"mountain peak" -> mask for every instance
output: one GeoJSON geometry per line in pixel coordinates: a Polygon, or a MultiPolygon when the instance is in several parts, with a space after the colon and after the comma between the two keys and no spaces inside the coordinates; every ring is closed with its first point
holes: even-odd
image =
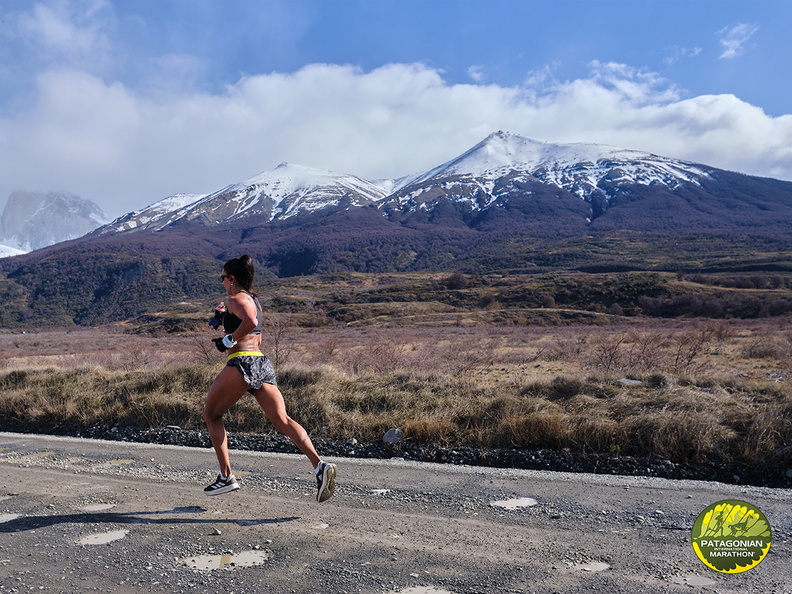
{"type": "Polygon", "coordinates": [[[472,166],[482,172],[517,166],[521,169],[536,169],[546,166],[566,166],[584,163],[596,163],[604,159],[623,159],[638,160],[653,156],[648,153],[618,148],[600,144],[586,143],[554,143],[521,136],[502,131],[498,131],[490,135],[481,142],[456,159],[446,164],[456,169],[472,166]]]}
{"type": "Polygon", "coordinates": [[[420,182],[437,177],[448,177],[458,175],[495,178],[510,170],[532,171],[547,165],[578,163],[582,161],[596,161],[619,150],[601,145],[571,144],[557,144],[512,134],[501,130],[491,134],[463,154],[413,179],[410,183],[420,182]]]}
{"type": "Polygon", "coordinates": [[[541,145],[547,144],[547,141],[521,136],[507,131],[499,130],[489,135],[471,150],[483,145],[496,145],[500,143],[524,143],[526,142],[541,145]]]}
{"type": "Polygon", "coordinates": [[[9,196],[0,218],[0,234],[5,244],[25,251],[33,250],[81,236],[106,223],[106,216],[97,204],[72,194],[55,192],[44,193],[16,191],[9,196]]]}
{"type": "Polygon", "coordinates": [[[261,173],[242,182],[213,194],[209,198],[221,194],[228,194],[232,190],[266,196],[273,200],[276,204],[296,193],[319,190],[332,193],[344,192],[352,190],[366,194],[373,192],[372,198],[376,197],[382,198],[382,191],[377,189],[375,185],[354,175],[339,173],[324,169],[319,169],[288,162],[282,162],[275,169],[261,173]]]}
{"type": "Polygon", "coordinates": [[[193,221],[212,225],[251,216],[263,216],[267,220],[287,218],[300,213],[316,211],[328,207],[346,208],[350,206],[363,206],[375,203],[385,197],[386,191],[379,185],[351,175],[313,168],[283,161],[273,170],[264,172],[206,195],[180,195],[169,197],[142,210],[123,216],[100,230],[100,233],[122,232],[137,229],[161,229],[178,221],[193,221]]]}
{"type": "Polygon", "coordinates": [[[260,175],[268,174],[274,172],[302,171],[320,171],[320,170],[310,167],[286,161],[280,163],[270,172],[263,172],[260,175]]]}
{"type": "Polygon", "coordinates": [[[636,183],[644,185],[657,182],[672,186],[684,181],[695,183],[697,179],[708,175],[704,169],[691,163],[662,157],[645,152],[591,143],[555,143],[524,137],[501,130],[493,133],[461,155],[425,173],[411,178],[402,187],[429,182],[436,179],[461,177],[493,181],[507,174],[516,172],[544,182],[563,187],[584,198],[617,166],[619,172],[636,183]]]}

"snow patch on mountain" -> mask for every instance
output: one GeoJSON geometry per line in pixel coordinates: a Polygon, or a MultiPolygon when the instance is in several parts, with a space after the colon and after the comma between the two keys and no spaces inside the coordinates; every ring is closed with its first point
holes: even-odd
{"type": "Polygon", "coordinates": [[[174,214],[203,198],[206,194],[175,194],[142,209],[125,214],[98,230],[99,234],[128,231],[135,229],[143,229],[155,226],[163,219],[171,219],[174,214]]]}
{"type": "Polygon", "coordinates": [[[228,201],[237,203],[234,217],[243,216],[247,211],[254,209],[266,199],[272,204],[271,219],[284,218],[338,204],[344,198],[348,198],[353,206],[361,206],[381,199],[387,194],[381,187],[352,175],[343,174],[283,162],[272,171],[262,173],[239,184],[227,188],[206,198],[206,203],[218,196],[224,196],[228,201]]]}
{"type": "Polygon", "coordinates": [[[3,258],[12,256],[21,255],[27,253],[26,251],[15,248],[10,246],[4,245],[0,245],[0,258],[3,258]]]}

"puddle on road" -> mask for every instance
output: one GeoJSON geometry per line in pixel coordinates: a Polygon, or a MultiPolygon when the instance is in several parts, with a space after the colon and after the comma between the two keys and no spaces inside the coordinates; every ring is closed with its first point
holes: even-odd
{"type": "Polygon", "coordinates": [[[512,510],[524,507],[528,507],[537,505],[538,501],[532,498],[526,497],[521,498],[515,498],[507,500],[493,501],[489,504],[494,507],[499,507],[512,510]]]}
{"type": "Polygon", "coordinates": [[[701,576],[697,575],[692,575],[688,576],[681,576],[672,578],[671,581],[678,584],[694,586],[708,586],[715,585],[716,582],[706,577],[701,576]]]}
{"type": "Polygon", "coordinates": [[[604,571],[610,569],[610,565],[606,563],[600,562],[594,562],[586,564],[581,564],[574,567],[580,570],[592,572],[597,572],[604,571]]]}
{"type": "Polygon", "coordinates": [[[20,517],[20,514],[16,514],[9,513],[5,514],[0,514],[0,523],[2,523],[12,521],[20,517]]]}
{"type": "Polygon", "coordinates": [[[117,460],[112,460],[108,462],[111,465],[119,466],[122,465],[130,464],[135,462],[135,460],[131,459],[115,459],[117,460]]]}
{"type": "Polygon", "coordinates": [[[183,559],[181,562],[194,569],[209,571],[220,569],[224,569],[229,570],[238,567],[250,567],[263,565],[268,559],[267,553],[263,551],[245,551],[238,554],[204,555],[183,559]]]}
{"type": "Polygon", "coordinates": [[[78,544],[85,545],[97,545],[110,543],[124,538],[129,532],[129,530],[119,530],[115,531],[88,535],[78,540],[78,544]]]}
{"type": "Polygon", "coordinates": [[[105,511],[114,508],[116,504],[97,504],[95,505],[90,505],[80,508],[81,511],[88,512],[92,512],[105,511]]]}

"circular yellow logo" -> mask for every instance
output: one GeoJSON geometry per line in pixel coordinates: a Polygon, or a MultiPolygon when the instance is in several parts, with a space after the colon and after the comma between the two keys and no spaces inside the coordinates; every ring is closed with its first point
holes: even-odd
{"type": "Polygon", "coordinates": [[[701,512],[694,524],[692,531],[692,546],[699,559],[713,570],[724,573],[740,573],[756,567],[766,556],[771,546],[771,529],[768,520],[758,508],[746,502],[735,500],[725,500],[714,503],[701,512]]]}

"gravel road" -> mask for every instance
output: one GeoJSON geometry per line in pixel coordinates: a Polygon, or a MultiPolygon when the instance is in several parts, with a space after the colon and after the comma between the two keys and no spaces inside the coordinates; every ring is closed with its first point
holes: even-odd
{"type": "Polygon", "coordinates": [[[231,457],[242,488],[233,494],[206,498],[201,489],[216,477],[216,463],[212,449],[22,434],[0,433],[0,469],[5,477],[0,490],[0,592],[108,592],[339,593],[348,592],[412,594],[638,592],[792,593],[791,509],[792,490],[732,485],[725,483],[434,464],[397,459],[383,460],[331,458],[339,467],[337,494],[323,505],[315,502],[312,472],[303,456],[234,450],[231,457]],[[706,568],[696,557],[690,544],[692,522],[706,506],[723,499],[742,499],[760,508],[772,523],[773,546],[760,566],[740,574],[722,574],[706,568]]]}

